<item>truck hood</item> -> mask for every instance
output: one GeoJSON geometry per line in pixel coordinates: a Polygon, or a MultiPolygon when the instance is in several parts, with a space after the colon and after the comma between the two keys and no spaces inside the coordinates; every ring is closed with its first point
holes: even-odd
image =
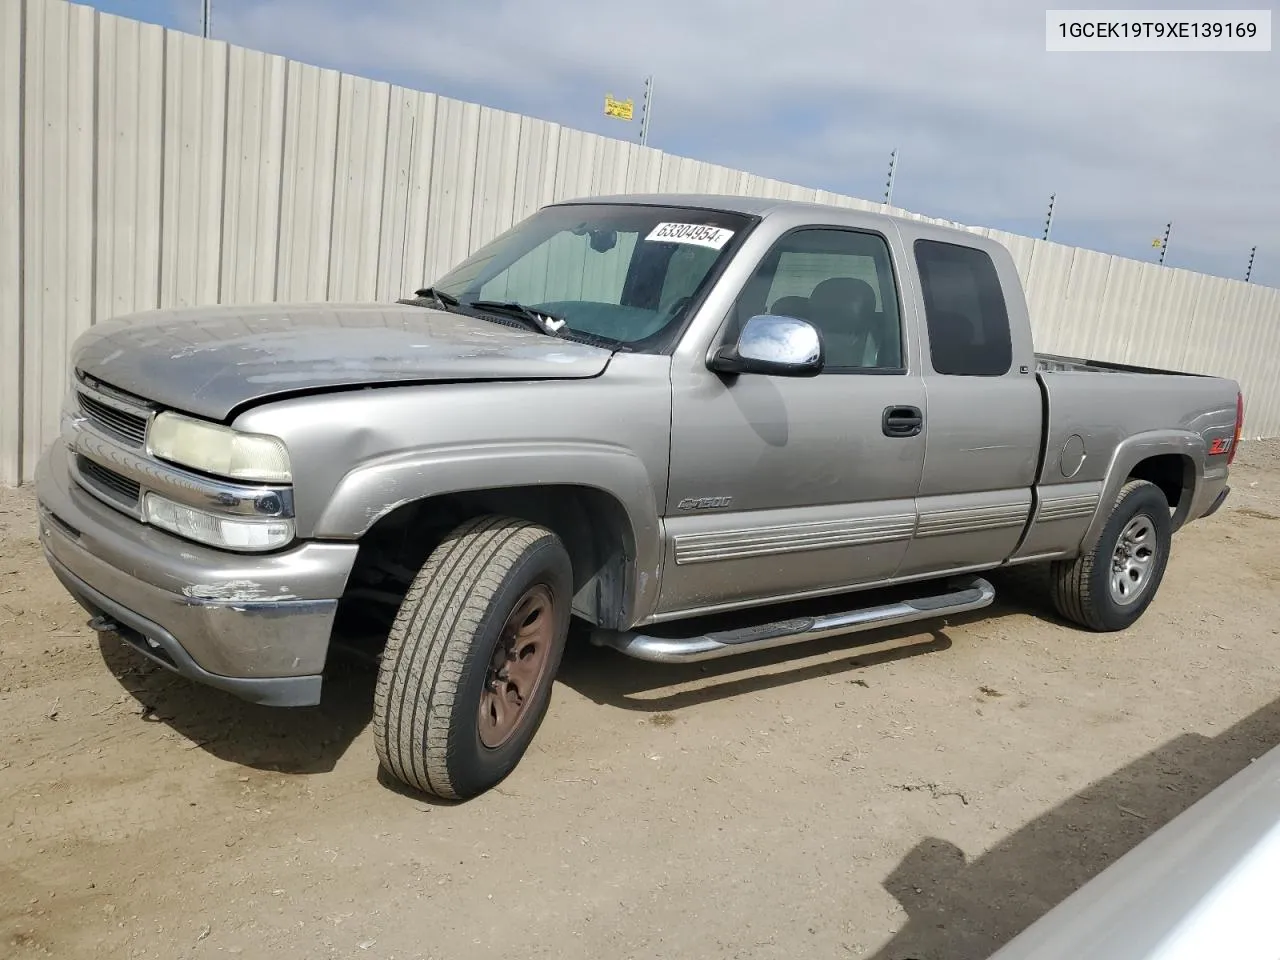
{"type": "Polygon", "coordinates": [[[197,415],[224,420],[239,406],[282,394],[346,386],[438,381],[572,379],[598,376],[612,357],[609,350],[457,314],[401,304],[278,304],[253,307],[218,306],[156,311],[117,318],[91,327],[72,347],[74,368],[121,390],[197,415]]]}

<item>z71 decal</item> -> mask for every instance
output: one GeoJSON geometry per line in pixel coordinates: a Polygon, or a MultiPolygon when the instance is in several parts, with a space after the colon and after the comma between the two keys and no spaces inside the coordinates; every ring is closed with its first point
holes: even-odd
{"type": "Polygon", "coordinates": [[[1220,455],[1228,452],[1232,443],[1232,439],[1216,438],[1209,447],[1208,455],[1220,455]]]}

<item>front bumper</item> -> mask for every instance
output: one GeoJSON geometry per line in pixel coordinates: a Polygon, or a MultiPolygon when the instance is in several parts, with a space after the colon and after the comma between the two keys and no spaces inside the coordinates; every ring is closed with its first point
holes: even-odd
{"type": "Polygon", "coordinates": [[[39,506],[39,536],[51,568],[71,594],[104,625],[114,625],[123,638],[153,660],[182,675],[257,703],[276,706],[300,706],[318,703],[334,617],[358,549],[355,544],[307,543],[279,554],[241,555],[206,548],[157,530],[108,507],[79,488],[72,480],[65,443],[58,439],[45,454],[37,469],[36,490],[39,506]]]}

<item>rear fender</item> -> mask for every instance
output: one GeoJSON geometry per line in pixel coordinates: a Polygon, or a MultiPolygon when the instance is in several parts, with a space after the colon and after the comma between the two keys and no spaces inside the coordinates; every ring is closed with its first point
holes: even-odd
{"type": "MultiPolygon", "coordinates": [[[[1192,473],[1193,488],[1180,499],[1179,514],[1185,513],[1195,501],[1204,477],[1206,449],[1204,439],[1198,434],[1183,430],[1169,429],[1142,433],[1127,438],[1116,446],[1107,469],[1102,493],[1092,519],[1081,541],[1080,550],[1087,550],[1097,541],[1128,478],[1138,464],[1151,457],[1173,454],[1190,458],[1194,466],[1192,473]]],[[[1175,527],[1184,518],[1175,516],[1175,527]]]]}

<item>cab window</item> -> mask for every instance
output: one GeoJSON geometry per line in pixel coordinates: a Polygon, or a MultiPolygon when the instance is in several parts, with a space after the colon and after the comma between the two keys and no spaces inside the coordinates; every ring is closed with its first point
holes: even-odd
{"type": "Polygon", "coordinates": [[[878,233],[836,228],[803,228],[786,235],[767,254],[739,298],[733,317],[738,328],[753,314],[768,313],[797,317],[814,325],[822,338],[825,358],[824,373],[902,372],[904,366],[899,304],[887,243],[878,233]]]}

